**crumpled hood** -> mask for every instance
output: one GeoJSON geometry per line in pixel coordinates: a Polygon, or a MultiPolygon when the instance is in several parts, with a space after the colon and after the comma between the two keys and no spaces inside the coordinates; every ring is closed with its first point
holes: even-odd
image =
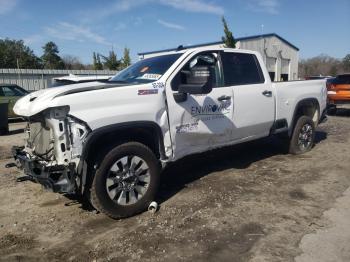
{"type": "MultiPolygon", "coordinates": [[[[15,105],[13,109],[16,114],[20,116],[29,117],[34,115],[48,108],[60,106],[64,106],[64,99],[56,99],[71,94],[88,92],[90,91],[109,88],[118,88],[123,86],[119,84],[96,82],[89,82],[85,83],[75,84],[64,86],[46,89],[37,91],[29,94],[18,100],[15,105]]],[[[137,87],[136,85],[132,87],[137,87]]]]}

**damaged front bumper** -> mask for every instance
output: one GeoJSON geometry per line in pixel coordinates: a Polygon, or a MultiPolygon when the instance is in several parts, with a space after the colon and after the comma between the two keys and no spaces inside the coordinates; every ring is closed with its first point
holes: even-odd
{"type": "Polygon", "coordinates": [[[24,147],[12,147],[12,153],[14,158],[16,162],[17,167],[23,170],[24,174],[30,177],[30,179],[35,181],[41,184],[45,188],[54,192],[65,193],[75,193],[76,183],[75,165],[73,164],[66,166],[62,165],[58,165],[48,166],[45,162],[36,159],[32,159],[28,153],[24,151],[24,147]]]}

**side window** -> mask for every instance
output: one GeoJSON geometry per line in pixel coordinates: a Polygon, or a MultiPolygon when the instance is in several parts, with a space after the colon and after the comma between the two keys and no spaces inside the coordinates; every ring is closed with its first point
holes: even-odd
{"type": "Polygon", "coordinates": [[[5,95],[3,91],[3,87],[0,87],[0,97],[2,96],[6,96],[5,95]]]}
{"type": "Polygon", "coordinates": [[[179,85],[195,85],[202,82],[204,78],[209,80],[212,88],[219,87],[223,85],[221,84],[222,78],[220,72],[220,62],[217,53],[213,52],[208,53],[203,53],[199,54],[194,57],[188,62],[186,64],[174,78],[171,85],[173,90],[177,91],[179,85]]]}
{"type": "Polygon", "coordinates": [[[27,92],[26,91],[21,89],[21,88],[14,86],[9,87],[5,86],[6,87],[2,87],[3,91],[3,95],[6,96],[10,97],[15,96],[23,96],[27,94],[27,92]]]}
{"type": "Polygon", "coordinates": [[[3,87],[3,90],[4,96],[8,97],[12,96],[16,96],[16,93],[12,88],[8,87],[3,87]]]}
{"type": "Polygon", "coordinates": [[[17,96],[24,96],[28,94],[29,92],[19,87],[15,86],[14,88],[13,86],[13,90],[16,92],[17,96]]]}
{"type": "Polygon", "coordinates": [[[224,77],[225,86],[244,85],[249,84],[253,84],[264,83],[264,77],[258,61],[255,55],[250,54],[225,52],[222,57],[224,77]]]}

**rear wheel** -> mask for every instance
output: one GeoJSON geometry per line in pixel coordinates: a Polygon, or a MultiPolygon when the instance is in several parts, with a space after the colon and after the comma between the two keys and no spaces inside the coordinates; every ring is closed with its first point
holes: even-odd
{"type": "Polygon", "coordinates": [[[301,154],[307,152],[311,150],[314,144],[315,132],[315,125],[313,121],[310,117],[306,116],[301,116],[297,121],[297,122],[294,128],[292,136],[290,140],[289,147],[289,153],[294,154],[301,154]]]}
{"type": "Polygon", "coordinates": [[[153,200],[158,189],[160,172],[160,167],[159,162],[151,150],[143,144],[135,142],[130,142],[118,146],[113,149],[106,155],[97,171],[92,184],[91,191],[91,202],[95,208],[113,218],[118,218],[127,217],[144,211],[153,200]]]}

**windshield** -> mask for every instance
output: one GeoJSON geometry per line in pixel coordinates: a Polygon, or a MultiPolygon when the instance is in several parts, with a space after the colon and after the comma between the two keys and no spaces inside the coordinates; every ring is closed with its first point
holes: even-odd
{"type": "Polygon", "coordinates": [[[174,63],[182,54],[181,53],[177,54],[174,54],[155,57],[150,58],[139,61],[122,71],[115,76],[110,79],[110,82],[117,82],[133,84],[140,84],[153,82],[158,80],[174,63]]]}

